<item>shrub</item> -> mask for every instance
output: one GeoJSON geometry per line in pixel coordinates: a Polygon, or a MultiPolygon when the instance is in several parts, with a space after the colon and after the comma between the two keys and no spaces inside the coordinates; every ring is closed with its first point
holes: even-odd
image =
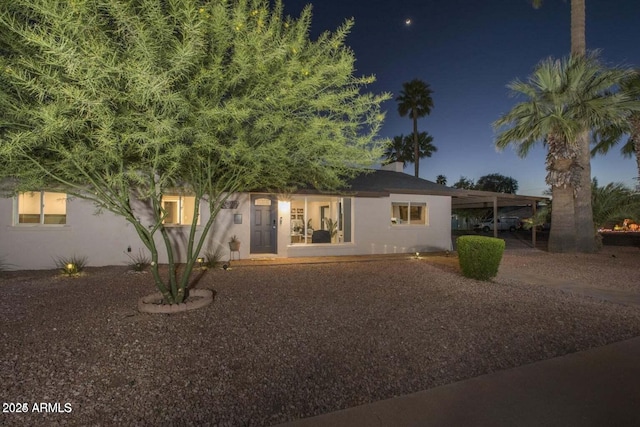
{"type": "Polygon", "coordinates": [[[81,257],[74,255],[70,257],[59,257],[55,259],[55,263],[58,269],[60,269],[61,273],[68,276],[74,276],[80,274],[83,270],[87,263],[87,257],[85,256],[81,257]]]}
{"type": "Polygon", "coordinates": [[[505,246],[505,240],[490,237],[466,235],[458,237],[456,241],[460,267],[464,276],[467,277],[480,280],[488,280],[496,276],[505,246]]]}
{"type": "Polygon", "coordinates": [[[150,266],[151,262],[150,258],[140,249],[137,255],[132,255],[128,252],[126,253],[130,260],[127,265],[133,270],[139,272],[146,270],[146,268],[150,266]]]}
{"type": "Polygon", "coordinates": [[[208,268],[217,268],[220,264],[222,260],[223,254],[219,245],[215,250],[207,250],[205,253],[205,266],[208,268]]]}

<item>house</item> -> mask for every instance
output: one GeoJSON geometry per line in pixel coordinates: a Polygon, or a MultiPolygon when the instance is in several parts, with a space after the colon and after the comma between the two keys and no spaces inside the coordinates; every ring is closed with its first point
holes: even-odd
{"type": "MultiPolygon", "coordinates": [[[[354,178],[344,192],[327,194],[312,190],[301,190],[295,194],[243,193],[232,195],[218,215],[204,250],[211,252],[219,251],[223,258],[296,257],[404,253],[451,250],[451,195],[436,194],[446,187],[402,173],[401,165],[393,164],[354,178]],[[227,242],[235,234],[241,243],[239,252],[230,253],[227,242]]],[[[110,212],[97,213],[94,204],[80,199],[68,199],[65,194],[38,191],[11,198],[0,198],[0,261],[17,269],[47,269],[55,267],[55,258],[86,255],[88,266],[121,265],[130,262],[130,257],[146,250],[131,224],[110,212]]],[[[164,207],[168,212],[166,223],[179,256],[184,257],[184,246],[193,216],[193,199],[186,195],[175,194],[164,196],[164,207]]],[[[200,223],[207,221],[208,209],[201,207],[200,223]]],[[[144,217],[144,207],[142,203],[136,213],[144,217]]],[[[160,262],[166,261],[166,255],[160,255],[160,262]]]]}

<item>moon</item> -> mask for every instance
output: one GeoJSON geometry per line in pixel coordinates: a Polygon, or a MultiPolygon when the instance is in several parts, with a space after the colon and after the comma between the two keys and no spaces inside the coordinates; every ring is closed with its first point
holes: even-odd
{"type": "Polygon", "coordinates": [[[412,20],[411,18],[407,18],[405,21],[405,25],[408,26],[410,26],[412,24],[412,20]]]}

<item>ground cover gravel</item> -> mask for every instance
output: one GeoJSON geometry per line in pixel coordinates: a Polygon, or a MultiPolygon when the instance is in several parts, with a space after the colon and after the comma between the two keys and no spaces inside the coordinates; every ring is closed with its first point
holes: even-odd
{"type": "Polygon", "coordinates": [[[136,310],[137,299],[154,291],[151,275],[128,273],[125,267],[91,268],[80,278],[64,278],[51,271],[0,273],[0,393],[3,405],[0,424],[12,426],[38,425],[147,426],[178,425],[247,426],[271,425],[401,395],[634,337],[640,335],[640,309],[573,295],[544,284],[544,277],[563,277],[592,285],[638,291],[637,248],[614,248],[595,255],[552,255],[534,250],[506,252],[498,279],[488,283],[461,278],[453,257],[377,260],[368,262],[238,267],[227,270],[208,270],[196,286],[215,290],[214,304],[192,312],[167,315],[140,314],[136,310]],[[517,277],[520,272],[538,271],[541,283],[526,283],[517,277]]]}

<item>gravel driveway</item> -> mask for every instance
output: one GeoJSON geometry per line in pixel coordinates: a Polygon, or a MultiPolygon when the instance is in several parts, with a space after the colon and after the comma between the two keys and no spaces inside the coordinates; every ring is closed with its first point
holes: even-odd
{"type": "Polygon", "coordinates": [[[192,312],[169,315],[137,314],[136,299],[154,291],[150,274],[131,274],[123,267],[93,268],[80,278],[64,278],[51,271],[0,273],[0,376],[2,403],[1,425],[52,425],[139,426],[184,425],[254,426],[271,425],[409,393],[625,339],[640,335],[640,308],[623,306],[565,293],[543,284],[545,275],[586,281],[590,284],[640,291],[637,248],[608,248],[600,254],[556,256],[534,251],[506,252],[498,278],[490,284],[460,277],[453,258],[395,259],[361,262],[304,265],[248,266],[207,272],[197,286],[215,290],[214,304],[192,312]],[[541,284],[523,283],[514,272],[528,269],[539,271],[541,284]]]}

